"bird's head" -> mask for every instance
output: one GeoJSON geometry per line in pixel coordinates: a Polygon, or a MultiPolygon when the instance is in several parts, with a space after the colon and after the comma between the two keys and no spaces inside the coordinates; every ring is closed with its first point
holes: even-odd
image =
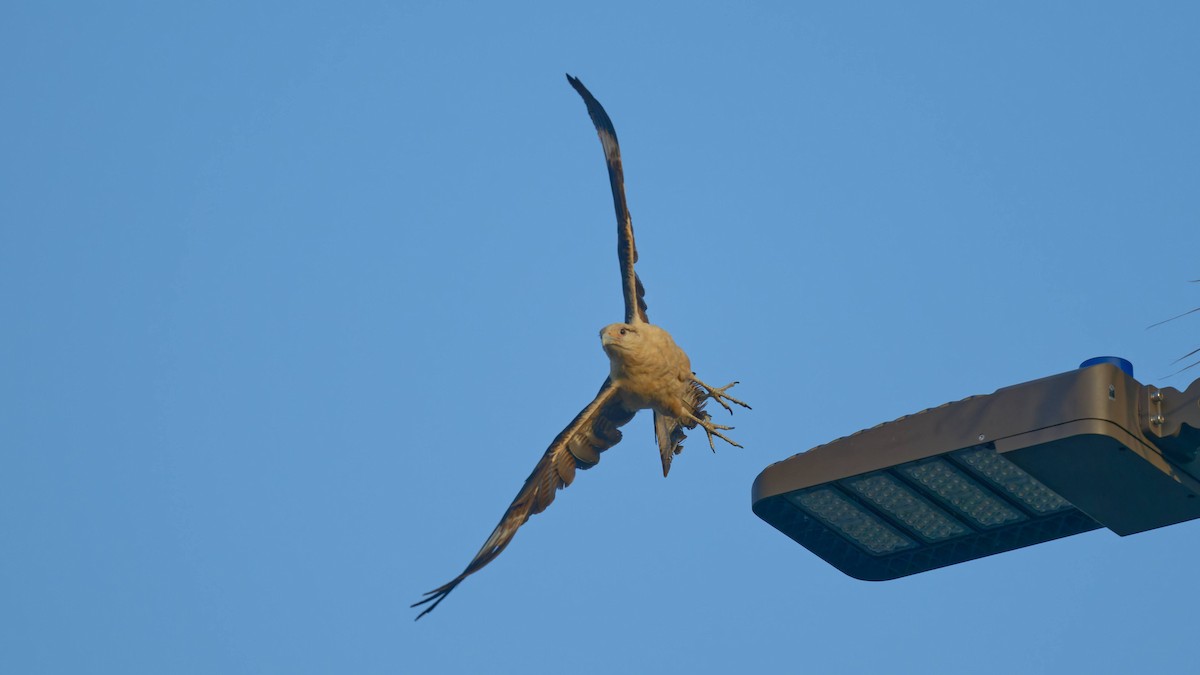
{"type": "Polygon", "coordinates": [[[600,332],[600,336],[603,348],[610,357],[627,354],[639,344],[641,337],[638,327],[630,324],[622,323],[615,323],[604,327],[600,332]]]}

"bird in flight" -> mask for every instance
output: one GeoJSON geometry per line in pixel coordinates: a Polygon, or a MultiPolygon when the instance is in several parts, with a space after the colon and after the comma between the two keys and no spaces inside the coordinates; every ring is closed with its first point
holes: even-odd
{"type": "Polygon", "coordinates": [[[721,433],[733,427],[715,424],[703,407],[710,398],[732,413],[730,403],[750,409],[748,405],[726,393],[736,382],[714,388],[695,377],[688,357],[665,330],[648,322],[643,286],[634,269],[637,256],[631,220],[626,202],[622,164],[615,128],[605,110],[579,80],[567,74],[568,82],[582,97],[599,136],[605,156],[617,219],[617,247],[625,311],[624,322],[607,325],[600,332],[601,345],[610,362],[610,371],[594,399],[553,440],[490,536],[462,573],[444,585],[425,594],[425,598],[411,606],[429,605],[415,618],[419,619],[435,609],[463,580],[495,559],[511,542],[518,528],[533,515],[541,512],[554,500],[556,491],[572,483],[576,469],[586,470],[599,463],[600,453],[616,445],[623,438],[619,428],[631,420],[638,410],[653,410],[654,429],[665,478],[669,471],[672,459],[683,450],[684,430],[699,426],[706,432],[710,447],[715,453],[714,436],[736,447],[742,447],[721,433]]]}

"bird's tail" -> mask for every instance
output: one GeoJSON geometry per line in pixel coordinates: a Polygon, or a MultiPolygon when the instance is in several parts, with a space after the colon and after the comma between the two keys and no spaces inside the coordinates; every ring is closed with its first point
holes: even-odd
{"type": "MultiPolygon", "coordinates": [[[[686,422],[677,418],[661,414],[656,411],[654,415],[654,423],[656,439],[659,447],[664,477],[668,475],[673,458],[683,451],[682,441],[687,438],[683,430],[695,427],[695,422],[686,422]]],[[[708,415],[704,410],[707,398],[702,388],[693,381],[687,395],[686,405],[695,418],[703,419],[708,415]]]]}

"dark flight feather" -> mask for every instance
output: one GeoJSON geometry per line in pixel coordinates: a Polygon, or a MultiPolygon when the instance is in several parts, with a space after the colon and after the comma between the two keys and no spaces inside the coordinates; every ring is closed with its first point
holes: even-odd
{"type": "Polygon", "coordinates": [[[553,501],[557,491],[573,483],[576,469],[587,469],[599,462],[599,454],[618,443],[622,436],[618,428],[631,420],[634,414],[622,406],[616,389],[607,378],[596,396],[552,442],[490,536],[462,573],[446,584],[425,594],[425,599],[411,605],[415,607],[432,603],[415,618],[419,619],[430,612],[468,576],[481,569],[497,557],[513,539],[516,532],[531,516],[543,512],[553,501]]]}
{"type": "Polygon", "coordinates": [[[606,160],[618,226],[618,253],[625,306],[625,323],[633,323],[637,321],[648,323],[646,303],[644,299],[644,288],[634,269],[638,258],[635,244],[631,218],[625,197],[623,170],[619,146],[614,126],[605,110],[579,79],[567,74],[568,81],[584,100],[601,142],[606,160]]]}

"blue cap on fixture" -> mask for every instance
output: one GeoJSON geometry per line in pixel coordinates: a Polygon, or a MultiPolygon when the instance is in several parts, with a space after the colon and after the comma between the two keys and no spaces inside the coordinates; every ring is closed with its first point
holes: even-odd
{"type": "Polygon", "coordinates": [[[1133,367],[1130,361],[1123,358],[1112,356],[1103,356],[1088,359],[1081,363],[1079,367],[1080,369],[1104,363],[1113,364],[1120,368],[1128,377],[1133,377],[1133,367]]]}

